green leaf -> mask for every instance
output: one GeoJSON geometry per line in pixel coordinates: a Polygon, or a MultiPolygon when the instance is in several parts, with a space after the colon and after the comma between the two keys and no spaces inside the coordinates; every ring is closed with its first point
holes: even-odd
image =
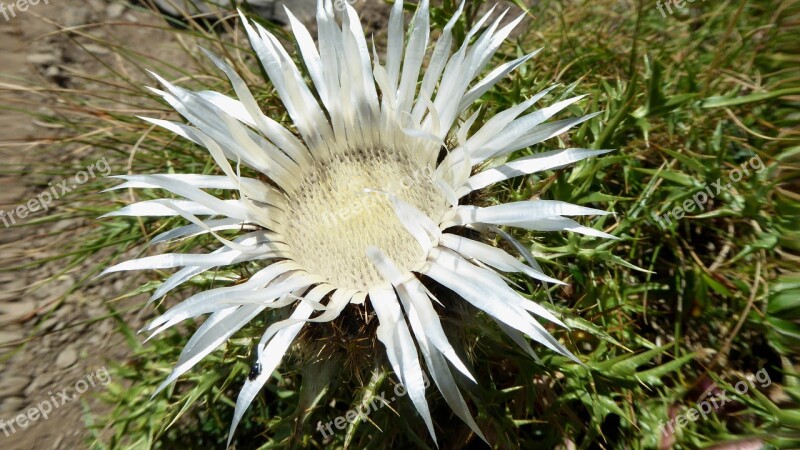
{"type": "Polygon", "coordinates": [[[683,186],[695,188],[701,186],[701,183],[696,179],[685,173],[675,170],[650,169],[646,168],[635,168],[636,171],[655,176],[668,180],[683,186]]]}
{"type": "Polygon", "coordinates": [[[744,96],[721,96],[709,97],[701,102],[701,106],[704,108],[716,108],[733,106],[769,100],[789,95],[795,95],[800,94],[800,88],[788,88],[769,92],[748,95],[744,96]]]}
{"type": "Polygon", "coordinates": [[[663,385],[662,378],[667,375],[675,372],[695,357],[695,353],[690,353],[679,358],[654,368],[637,373],[636,377],[643,382],[652,386],[658,386],[663,385]]]}
{"type": "Polygon", "coordinates": [[[771,297],[769,300],[767,312],[771,315],[778,315],[785,319],[796,319],[799,314],[800,316],[800,289],[796,290],[787,290],[779,293],[771,297]],[[791,315],[793,317],[787,317],[787,315],[791,315]]]}

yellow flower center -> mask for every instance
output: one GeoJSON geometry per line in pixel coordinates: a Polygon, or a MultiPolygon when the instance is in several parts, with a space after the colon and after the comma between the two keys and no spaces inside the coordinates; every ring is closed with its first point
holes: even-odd
{"type": "Polygon", "coordinates": [[[445,202],[433,180],[433,169],[416,160],[407,150],[382,148],[342,152],[317,164],[295,191],[288,193],[288,222],[283,234],[296,262],[310,273],[319,275],[338,288],[349,288],[365,291],[384,280],[364,253],[369,246],[375,246],[383,250],[401,270],[409,270],[426,257],[420,246],[399,220],[389,199],[384,193],[390,193],[403,200],[438,222],[444,212],[445,202]]]}

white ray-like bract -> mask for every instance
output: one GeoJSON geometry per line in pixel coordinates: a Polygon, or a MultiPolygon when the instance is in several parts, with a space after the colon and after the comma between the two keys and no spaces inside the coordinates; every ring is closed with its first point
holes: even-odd
{"type": "Polygon", "coordinates": [[[430,50],[429,3],[422,0],[406,33],[401,0],[396,1],[391,13],[385,62],[371,55],[359,19],[347,1],[339,26],[330,0],[318,0],[318,45],[303,25],[290,15],[292,28],[310,83],[278,40],[264,28],[241,17],[253,49],[290,117],[297,134],[263,114],[247,84],[226,62],[208,54],[230,80],[237,99],[214,92],[191,92],[157,76],[163,90],[152,89],[190,123],[145,119],[207,148],[224,175],[126,175],[118,188],[163,189],[179,197],[134,203],[110,215],[183,217],[191,223],[157,236],[154,243],[211,234],[222,246],[210,254],[164,254],[121,263],[105,271],[181,268],[154,293],[154,299],[214,267],[257,261],[261,269],[243,283],[198,293],[168,310],[145,329],[155,335],[187,319],[210,314],[186,346],[175,369],[159,390],[188,370],[266,308],[294,307],[291,317],[268,327],[257,349],[263,373],[247,381],[238,398],[231,434],[302,328],[337,318],[348,305],[367,301],[380,323],[376,337],[384,344],[392,368],[433,436],[434,430],[423,383],[425,368],[453,410],[483,440],[450,370],[474,382],[468,366],[447,340],[439,315],[448,312],[417,278],[422,273],[496,320],[509,337],[535,358],[526,337],[577,361],[538,321],[542,319],[564,326],[549,310],[515,292],[501,273],[521,273],[546,283],[562,283],[544,273],[526,248],[497,227],[508,226],[543,231],[568,231],[596,237],[615,238],[607,233],[584,226],[566,216],[602,215],[606,212],[557,201],[535,200],[484,207],[462,203],[469,193],[508,179],[565,166],[606,152],[597,150],[565,149],[514,159],[486,170],[484,163],[555,136],[594,116],[548,121],[581,97],[574,97],[528,113],[552,88],[495,115],[470,134],[478,116],[469,110],[475,100],[537,52],[486,71],[489,61],[523,16],[503,26],[492,10],[480,19],[456,49],[451,31],[463,10],[459,9],[430,50]],[[516,247],[526,263],[500,249],[457,234],[459,227],[497,233],[516,247]],[[262,173],[272,184],[239,176],[238,163],[262,173]],[[237,200],[219,199],[205,189],[238,191],[237,200]],[[239,238],[225,239],[219,233],[240,230],[239,238]]]}

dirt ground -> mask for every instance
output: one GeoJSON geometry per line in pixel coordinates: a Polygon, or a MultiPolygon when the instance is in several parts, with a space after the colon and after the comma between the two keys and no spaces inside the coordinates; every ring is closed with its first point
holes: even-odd
{"type": "MultiPolygon", "coordinates": [[[[41,259],[55,254],[86,222],[62,220],[19,228],[7,228],[0,222],[0,390],[0,449],[87,449],[91,436],[86,424],[86,409],[95,413],[102,412],[104,407],[97,398],[108,381],[105,365],[113,361],[125,361],[129,351],[103,303],[131,289],[131,278],[107,278],[73,292],[73,286],[85,267],[64,268],[62,262],[39,263],[41,259]],[[48,409],[45,403],[57,406],[48,409]]],[[[101,66],[62,35],[50,34],[60,26],[87,30],[118,42],[130,43],[175,62],[181,59],[181,48],[166,35],[139,27],[118,26],[119,23],[139,23],[155,20],[115,2],[96,0],[51,1],[47,4],[42,1],[6,19],[0,10],[0,165],[0,210],[10,211],[36,197],[52,177],[47,173],[53,166],[70,167],[93,150],[79,147],[47,151],[40,141],[60,133],[58,129],[35,120],[27,112],[35,104],[38,112],[48,112],[49,105],[34,93],[23,96],[14,93],[16,86],[48,85],[57,88],[70,88],[81,82],[69,74],[104,70],[101,66]]],[[[385,24],[387,7],[378,0],[358,0],[351,3],[360,10],[373,31],[385,24]]],[[[58,200],[47,214],[57,214],[60,208],[74,204],[80,200],[67,197],[58,200]]],[[[123,317],[134,328],[142,323],[141,313],[123,317]]],[[[115,64],[113,55],[107,54],[107,63],[115,64]]]]}
{"type": "MultiPolygon", "coordinates": [[[[120,280],[105,280],[86,288],[71,292],[84,267],[65,269],[62,262],[38,263],[42,259],[54,254],[85,223],[61,220],[41,225],[0,229],[0,278],[3,287],[0,298],[0,421],[0,449],[74,449],[87,447],[84,406],[92,410],[100,404],[95,398],[109,380],[105,366],[110,361],[125,359],[127,351],[121,339],[114,332],[114,322],[108,318],[103,302],[125,288],[120,280]],[[6,269],[25,266],[9,273],[6,269]]],[[[30,107],[31,103],[40,105],[38,112],[48,112],[48,103],[32,93],[21,98],[10,93],[15,86],[49,85],[55,88],[70,86],[69,69],[92,70],[93,62],[76,56],[82,54],[63,36],[49,35],[57,26],[78,27],[109,20],[125,20],[126,10],[102,1],[70,1],[33,5],[7,20],[0,14],[0,116],[0,157],[4,163],[0,178],[0,209],[8,212],[42,192],[42,181],[52,166],[69,167],[92,149],[71,148],[48,150],[40,144],[43,139],[59,134],[59,130],[34,120],[29,114],[9,110],[30,107]]],[[[57,214],[60,207],[79,200],[66,197],[58,200],[48,214],[57,214]]],[[[131,33],[130,29],[121,27],[118,32],[131,33]]]]}

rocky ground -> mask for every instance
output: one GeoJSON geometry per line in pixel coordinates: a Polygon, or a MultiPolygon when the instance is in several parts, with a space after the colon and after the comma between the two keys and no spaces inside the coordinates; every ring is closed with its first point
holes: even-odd
{"type": "MultiPolygon", "coordinates": [[[[89,288],[73,289],[86,267],[64,267],[64,261],[40,262],[56,253],[87,223],[81,220],[56,220],[36,225],[35,221],[59,212],[59,208],[79,203],[79,199],[66,197],[57,200],[50,211],[26,218],[35,224],[8,228],[0,223],[0,341],[0,449],[67,449],[86,448],[90,433],[86,426],[86,409],[101,413],[103,406],[95,397],[104,390],[104,366],[112,361],[124,361],[129,350],[119,335],[104,303],[129,289],[130,279],[106,279],[91,284],[89,288]],[[22,415],[30,413],[31,409],[38,410],[28,424],[22,415]],[[42,402],[58,405],[43,417],[46,407],[42,402]],[[68,402],[58,394],[65,389],[72,400],[68,402]],[[86,385],[86,392],[73,398],[86,385]]],[[[102,65],[75,44],[95,45],[94,53],[104,56],[106,64],[115,64],[114,55],[90,42],[68,39],[62,34],[50,34],[60,28],[71,27],[162,54],[171,61],[180,61],[180,47],[165,36],[147,29],[118,25],[145,22],[153,19],[120,3],[98,0],[70,1],[33,4],[25,11],[17,11],[6,20],[0,11],[0,157],[0,210],[10,211],[34,198],[46,187],[52,167],[70,167],[93,150],[77,147],[49,150],[43,145],[48,138],[63,134],[58,128],[34,120],[28,113],[33,104],[43,112],[49,112],[47,101],[33,92],[20,95],[18,86],[49,86],[56,89],[76,88],[82,81],[71,74],[104,70],[102,65]]],[[[377,0],[351,0],[352,4],[361,10],[374,30],[386,21],[386,6],[377,0]]],[[[288,2],[306,23],[313,17],[314,0],[288,2]]],[[[138,314],[130,313],[125,319],[134,327],[142,321],[138,314]]]]}
{"type": "MultiPolygon", "coordinates": [[[[57,253],[83,224],[80,220],[63,220],[17,228],[0,228],[0,281],[3,287],[0,297],[0,370],[0,447],[11,449],[63,449],[86,448],[85,406],[93,409],[98,403],[93,397],[103,389],[103,369],[108,361],[125,358],[126,349],[114,332],[114,322],[108,319],[104,301],[124,289],[121,281],[106,281],[72,292],[83,267],[64,268],[63,261],[40,263],[42,259],[57,253]],[[33,419],[27,423],[22,413],[33,419]],[[83,395],[77,395],[79,390],[87,390],[83,395]],[[59,395],[65,388],[67,397],[59,395]]],[[[78,27],[109,20],[127,20],[124,6],[99,1],[40,4],[7,20],[0,16],[0,74],[0,155],[4,166],[0,180],[0,209],[9,211],[30,200],[43,191],[42,181],[53,166],[69,167],[89,150],[77,147],[49,151],[43,144],[48,137],[59,135],[59,130],[32,119],[25,111],[13,112],[8,109],[25,109],[42,99],[33,92],[22,96],[10,93],[13,87],[38,85],[65,88],[76,83],[68,77],[71,69],[91,70],[92,61],[76,57],[83,53],[61,35],[47,35],[61,26],[78,27]]],[[[66,204],[74,204],[78,199],[66,197],[58,200],[48,213],[55,214],[66,204]]],[[[42,213],[25,219],[35,221],[47,215],[42,213]]],[[[38,112],[47,112],[48,105],[43,101],[38,112]]]]}

